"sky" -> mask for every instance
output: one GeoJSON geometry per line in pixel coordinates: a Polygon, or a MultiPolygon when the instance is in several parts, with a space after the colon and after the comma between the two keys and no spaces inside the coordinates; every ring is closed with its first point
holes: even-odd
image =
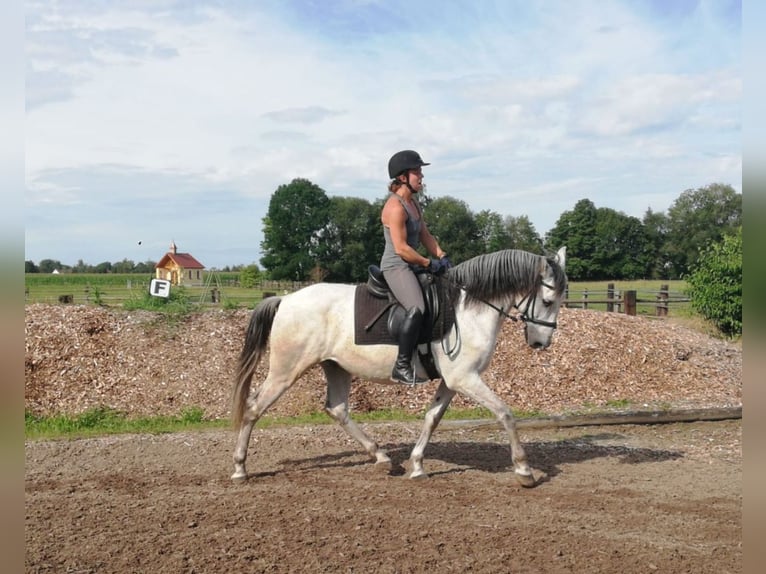
{"type": "Polygon", "coordinates": [[[742,1],[710,0],[454,0],[260,0],[256,1],[116,0],[26,1],[25,9],[25,260],[57,259],[64,264],[159,260],[172,242],[211,269],[260,262],[263,223],[273,191],[296,178],[307,178],[331,196],[358,197],[372,201],[386,196],[388,157],[402,149],[416,149],[430,165],[424,169],[428,196],[458,198],[475,213],[488,209],[505,216],[527,216],[542,237],[581,199],[640,218],[648,211],[665,212],[683,191],[723,182],[742,192],[742,1]]]}

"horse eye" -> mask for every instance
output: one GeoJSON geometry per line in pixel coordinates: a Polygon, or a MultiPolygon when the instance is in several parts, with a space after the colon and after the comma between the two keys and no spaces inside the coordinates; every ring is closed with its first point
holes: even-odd
{"type": "Polygon", "coordinates": [[[543,299],[543,304],[545,307],[549,307],[553,304],[553,300],[547,299],[543,299]]]}

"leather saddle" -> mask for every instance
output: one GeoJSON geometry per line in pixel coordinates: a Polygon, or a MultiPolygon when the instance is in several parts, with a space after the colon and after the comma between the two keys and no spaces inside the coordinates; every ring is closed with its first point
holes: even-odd
{"type": "MultiPolygon", "coordinates": [[[[368,280],[366,284],[367,289],[375,298],[387,300],[389,304],[384,307],[375,318],[373,322],[388,312],[387,324],[389,333],[395,340],[398,333],[400,325],[405,315],[405,310],[394,297],[388,286],[381,270],[377,265],[369,265],[368,270],[368,280]]],[[[434,339],[432,333],[437,320],[441,315],[441,303],[439,293],[438,278],[432,274],[425,272],[415,274],[423,291],[425,310],[420,335],[418,339],[418,343],[428,343],[434,339]]]]}
{"type": "MultiPolygon", "coordinates": [[[[371,264],[368,269],[368,283],[358,286],[358,290],[366,290],[368,298],[357,297],[359,301],[366,299],[370,302],[365,306],[368,312],[375,312],[360,323],[356,322],[356,344],[367,344],[380,343],[380,340],[371,340],[367,343],[361,341],[376,331],[380,332],[385,317],[385,333],[391,345],[395,343],[402,322],[406,314],[405,310],[393,296],[379,267],[371,264]]],[[[454,308],[447,303],[446,282],[443,278],[426,272],[416,274],[423,290],[425,309],[422,325],[417,344],[425,344],[440,339],[454,326],[454,308]]],[[[418,356],[431,379],[442,378],[436,366],[429,344],[425,353],[418,350],[418,356]]],[[[356,319],[360,318],[361,313],[358,313],[356,319]]]]}

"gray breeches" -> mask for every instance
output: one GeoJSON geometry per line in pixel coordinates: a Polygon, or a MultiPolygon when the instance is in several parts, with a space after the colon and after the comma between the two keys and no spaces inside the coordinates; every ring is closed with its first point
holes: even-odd
{"type": "Polygon", "coordinates": [[[425,312],[425,307],[421,287],[413,271],[408,268],[397,268],[389,270],[383,272],[384,277],[390,289],[394,296],[405,309],[409,310],[414,307],[418,308],[421,312],[425,312]]]}

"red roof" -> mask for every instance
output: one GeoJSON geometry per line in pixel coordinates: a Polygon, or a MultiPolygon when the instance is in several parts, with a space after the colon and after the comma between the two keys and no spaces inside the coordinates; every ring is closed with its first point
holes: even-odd
{"type": "Polygon", "coordinates": [[[178,266],[185,269],[204,269],[205,267],[189,253],[172,253],[168,252],[156,265],[155,268],[165,268],[168,260],[172,260],[178,266]]]}

